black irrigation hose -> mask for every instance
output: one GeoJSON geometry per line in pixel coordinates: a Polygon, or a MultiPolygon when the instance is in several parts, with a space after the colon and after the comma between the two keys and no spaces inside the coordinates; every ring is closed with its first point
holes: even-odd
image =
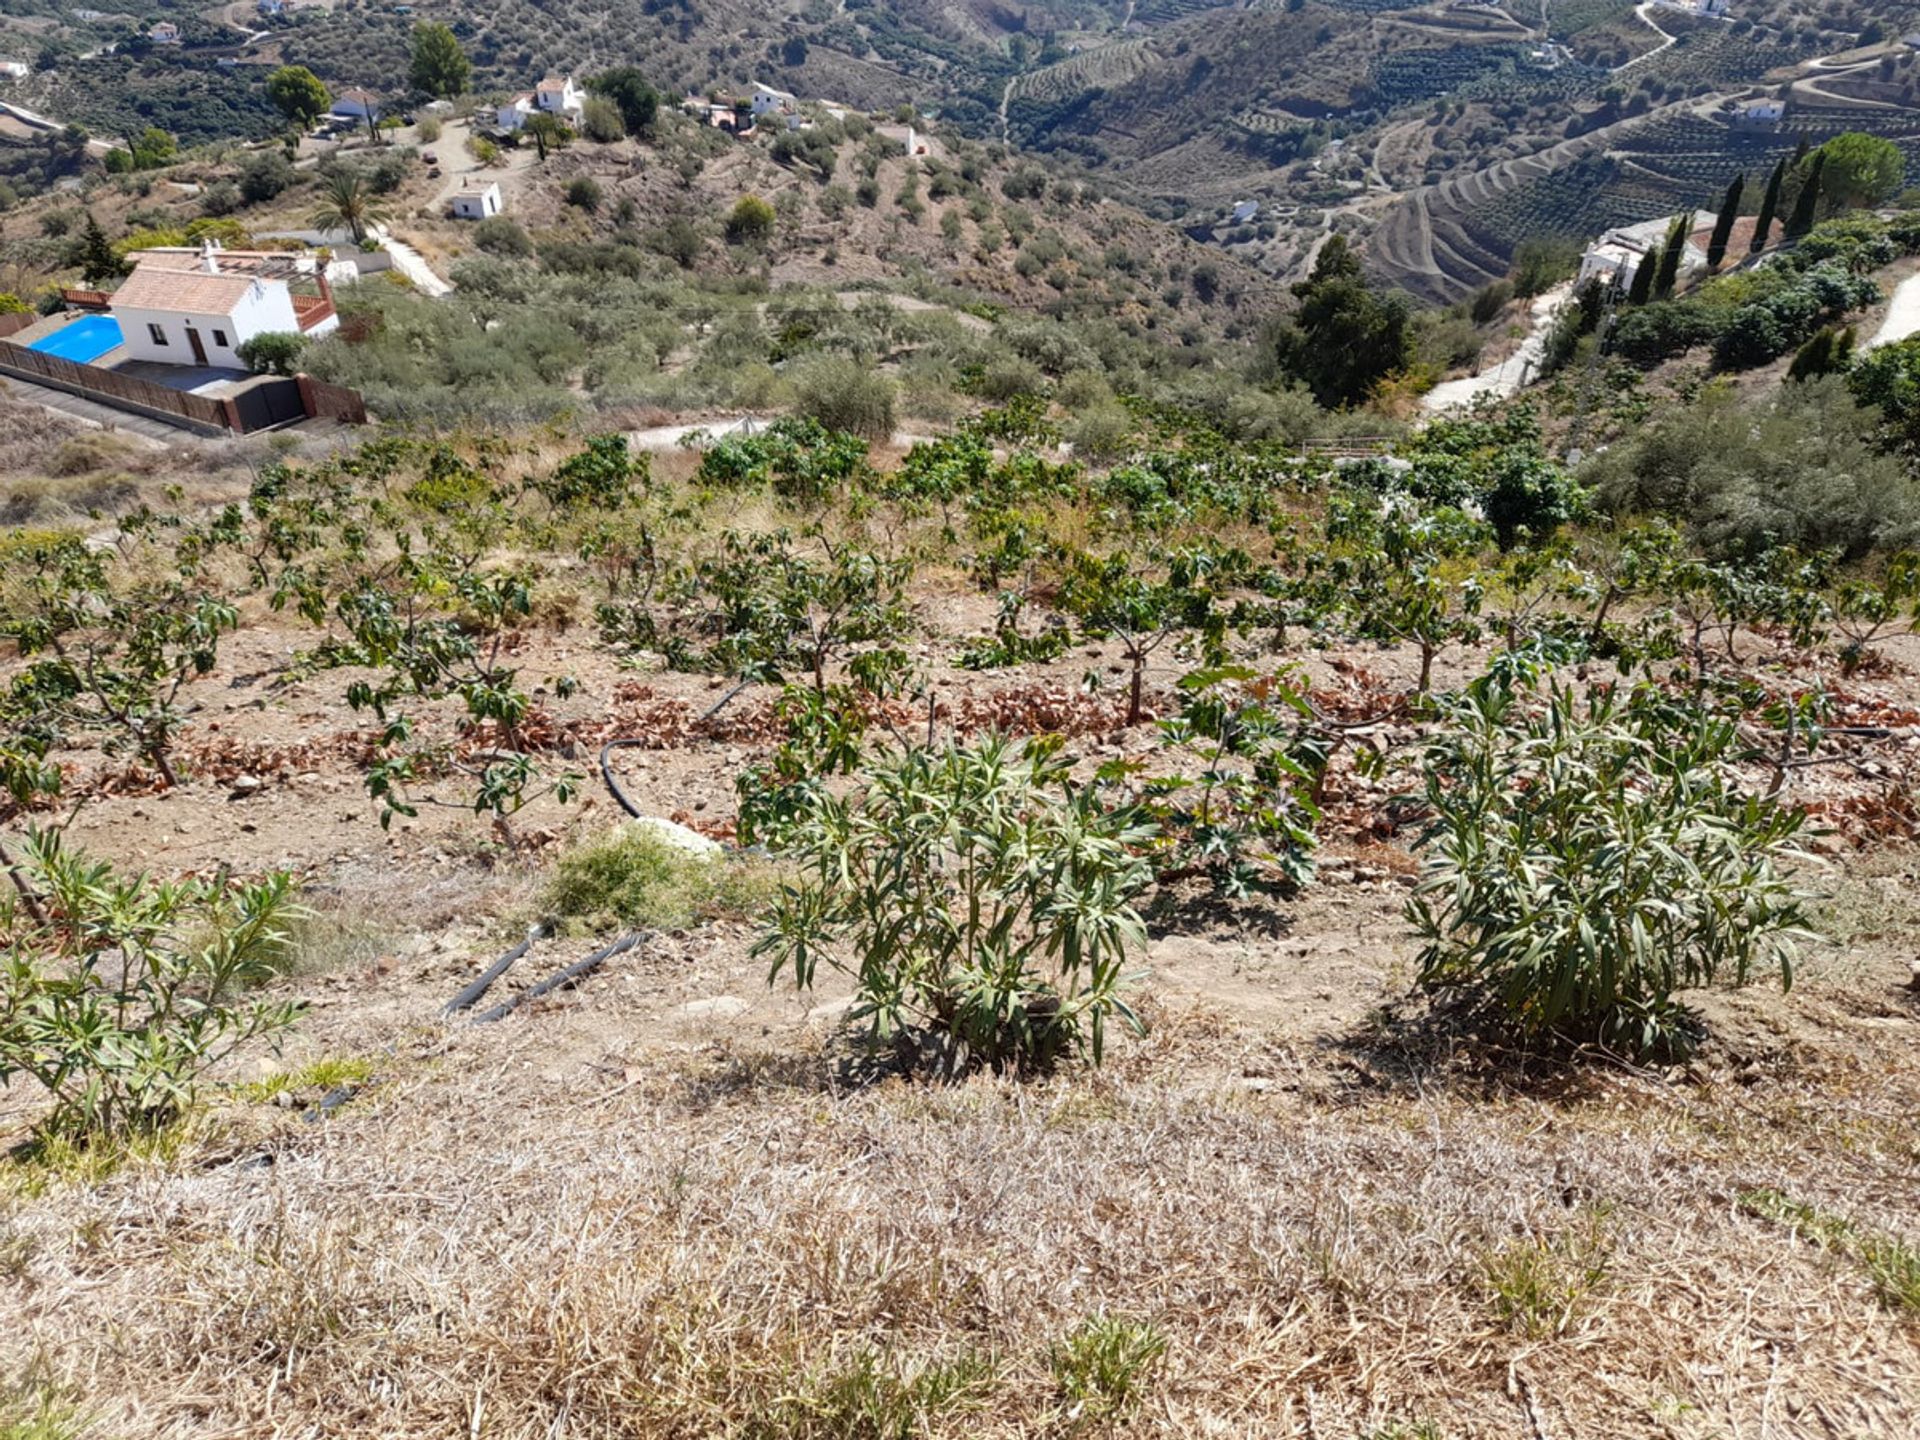
{"type": "MultiPolygon", "coordinates": [[[[609,755],[615,749],[628,747],[650,745],[651,740],[643,738],[618,738],[605,743],[599,754],[599,768],[609,792],[624,811],[633,818],[646,818],[643,813],[631,802],[614,777],[609,764],[609,755]]],[[[752,683],[753,679],[743,679],[726,693],[712,706],[698,717],[695,723],[709,720],[752,683]]]]}
{"type": "Polygon", "coordinates": [[[502,956],[491,966],[447,1003],[442,1012],[443,1019],[473,1006],[502,974],[527,952],[534,942],[546,933],[546,927],[541,924],[530,928],[526,938],[502,956]]]}
{"type": "Polygon", "coordinates": [[[489,1023],[503,1018],[525,1002],[536,999],[576,981],[609,959],[627,951],[648,937],[648,932],[638,931],[629,934],[560,971],[518,995],[474,1017],[474,1024],[489,1023]]]}
{"type": "Polygon", "coordinates": [[[628,815],[635,818],[643,818],[641,811],[632,804],[614,777],[608,761],[609,753],[617,748],[645,745],[647,740],[636,738],[623,738],[607,742],[600,751],[599,764],[603,780],[615,800],[628,815]]]}

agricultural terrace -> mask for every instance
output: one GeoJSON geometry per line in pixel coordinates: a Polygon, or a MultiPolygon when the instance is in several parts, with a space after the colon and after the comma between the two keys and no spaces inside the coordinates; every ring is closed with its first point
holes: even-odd
{"type": "Polygon", "coordinates": [[[662,454],[588,427],[292,438],[226,465],[125,454],[11,405],[0,418],[63,472],[4,541],[6,892],[1,900],[0,1425],[9,1436],[1283,1434],[1399,1437],[1904,1434],[1920,1404],[1920,1232],[1913,1146],[1916,688],[1916,486],[1833,376],[1776,401],[1720,394],[1713,424],[1632,420],[1597,469],[1567,470],[1528,404],[1445,419],[1362,459],[1226,438],[1192,411],[1128,398],[1095,460],[1064,449],[1051,386],[972,409],[934,439],[873,443],[805,418],[662,454]]]}

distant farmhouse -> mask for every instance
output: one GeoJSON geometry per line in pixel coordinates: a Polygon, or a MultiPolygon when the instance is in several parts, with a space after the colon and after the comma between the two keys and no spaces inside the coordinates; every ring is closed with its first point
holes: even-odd
{"type": "Polygon", "coordinates": [[[328,114],[338,118],[377,122],[382,114],[382,103],[378,97],[363,89],[351,88],[334,97],[328,114]]]}
{"type": "MultiPolygon", "coordinates": [[[[1608,230],[1584,251],[1578,278],[1579,285],[1596,278],[1625,287],[1630,284],[1638,267],[1650,257],[1658,257],[1675,216],[1667,216],[1608,230]]],[[[1682,277],[1707,268],[1707,251],[1716,217],[1709,211],[1695,212],[1695,224],[1688,236],[1677,275],[1682,277]]],[[[1728,239],[1727,254],[1737,256],[1747,255],[1758,219],[1754,215],[1736,218],[1728,239]]]]}
{"type": "Polygon", "coordinates": [[[584,98],[571,76],[544,78],[533,90],[512,96],[496,110],[496,125],[501,130],[509,133],[518,132],[535,112],[544,112],[577,128],[584,116],[584,98]]]}
{"type": "Polygon", "coordinates": [[[156,44],[169,45],[181,43],[181,32],[178,26],[170,21],[161,21],[152,26],[147,32],[148,39],[156,44]]]}

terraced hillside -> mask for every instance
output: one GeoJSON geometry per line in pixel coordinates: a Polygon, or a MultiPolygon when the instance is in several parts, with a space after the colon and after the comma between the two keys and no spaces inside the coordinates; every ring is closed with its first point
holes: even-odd
{"type": "MultiPolygon", "coordinates": [[[[1736,172],[1758,177],[1804,142],[1812,145],[1864,123],[1858,106],[1794,106],[1789,123],[1778,128],[1751,128],[1732,123],[1717,94],[1697,97],[1589,132],[1517,160],[1507,160],[1415,190],[1391,208],[1368,240],[1368,261],[1378,275],[1423,298],[1446,303],[1505,273],[1519,242],[1548,234],[1585,239],[1609,227],[1669,214],[1687,206],[1709,208],[1736,172]]],[[[1895,141],[1909,157],[1909,175],[1920,176],[1920,112],[1891,110],[1872,116],[1873,131],[1895,141]]]]}

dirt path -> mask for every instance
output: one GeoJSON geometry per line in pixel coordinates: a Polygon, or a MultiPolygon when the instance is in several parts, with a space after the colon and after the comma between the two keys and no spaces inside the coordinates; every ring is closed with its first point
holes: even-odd
{"type": "Polygon", "coordinates": [[[1863,347],[1863,352],[1898,342],[1920,332],[1920,273],[1901,281],[1893,292],[1887,313],[1879,329],[1863,347]]]}
{"type": "Polygon", "coordinates": [[[1537,374],[1558,313],[1572,294],[1572,282],[1566,282],[1536,297],[1530,308],[1531,327],[1519,346],[1503,360],[1471,376],[1442,383],[1422,397],[1422,408],[1431,414],[1470,404],[1481,395],[1510,396],[1523,387],[1531,376],[1537,374]]]}
{"type": "Polygon", "coordinates": [[[1660,54],[1675,44],[1678,38],[1663,30],[1652,18],[1650,13],[1655,7],[1651,0],[1644,0],[1634,8],[1634,15],[1661,37],[1661,42],[1654,49],[1637,56],[1614,68],[1613,73],[1617,74],[1628,70],[1660,54]]]}

